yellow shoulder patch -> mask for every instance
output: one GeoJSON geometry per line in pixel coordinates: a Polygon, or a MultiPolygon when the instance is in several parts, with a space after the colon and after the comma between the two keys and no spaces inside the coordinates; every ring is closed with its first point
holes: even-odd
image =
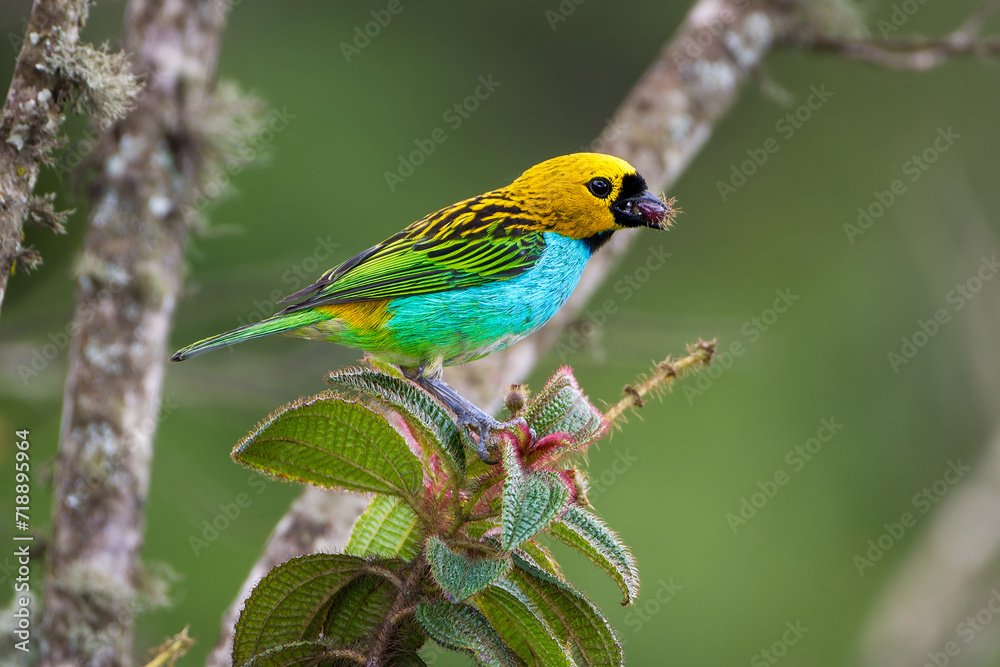
{"type": "Polygon", "coordinates": [[[348,329],[354,333],[373,333],[379,330],[391,317],[387,310],[388,298],[379,300],[363,301],[339,304],[316,306],[314,309],[344,323],[348,329]]]}

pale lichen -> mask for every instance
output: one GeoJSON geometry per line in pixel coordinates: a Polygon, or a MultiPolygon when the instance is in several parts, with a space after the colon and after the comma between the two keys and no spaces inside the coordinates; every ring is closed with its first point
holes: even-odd
{"type": "Polygon", "coordinates": [[[89,113],[102,127],[106,127],[116,120],[124,117],[135,105],[142,86],[131,70],[129,58],[125,52],[110,52],[107,43],[98,48],[85,44],[78,44],[69,49],[58,44],[45,55],[44,70],[63,78],[71,87],[70,101],[75,111],[89,113]]]}
{"type": "Polygon", "coordinates": [[[691,65],[694,77],[703,92],[710,94],[728,94],[734,89],[738,82],[737,73],[731,63],[727,61],[698,60],[691,65]]]}
{"type": "Polygon", "coordinates": [[[753,12],[747,16],[741,27],[740,31],[733,30],[727,31],[723,34],[723,41],[729,53],[740,67],[745,70],[749,70],[757,66],[774,38],[774,31],[770,18],[763,12],[753,12]]]}
{"type": "Polygon", "coordinates": [[[801,23],[811,31],[820,34],[851,38],[862,38],[868,36],[870,32],[864,23],[865,11],[860,4],[851,0],[799,0],[797,10],[801,23]]]}
{"type": "Polygon", "coordinates": [[[64,211],[57,211],[54,205],[56,193],[49,193],[44,195],[36,195],[31,197],[28,202],[27,221],[49,229],[55,233],[60,234],[66,233],[65,223],[72,210],[64,211]]]}

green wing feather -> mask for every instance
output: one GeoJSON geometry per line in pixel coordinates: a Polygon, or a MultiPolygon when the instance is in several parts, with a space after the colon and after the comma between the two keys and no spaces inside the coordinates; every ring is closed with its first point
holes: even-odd
{"type": "Polygon", "coordinates": [[[512,278],[532,267],[544,251],[545,243],[540,226],[524,217],[519,208],[497,193],[491,193],[456,204],[430,215],[383,242],[361,253],[326,273],[314,284],[282,301],[304,300],[285,309],[289,313],[321,305],[393,298],[473,287],[493,281],[512,278]]]}
{"type": "Polygon", "coordinates": [[[478,286],[493,281],[510,279],[533,267],[545,249],[544,227],[528,217],[499,190],[453,205],[428,216],[383,242],[359,254],[323,275],[316,283],[286,298],[281,302],[298,301],[271,317],[195,343],[175,353],[171,360],[178,361],[257,337],[286,332],[327,319],[326,315],[309,309],[323,305],[395,298],[478,286]]]}

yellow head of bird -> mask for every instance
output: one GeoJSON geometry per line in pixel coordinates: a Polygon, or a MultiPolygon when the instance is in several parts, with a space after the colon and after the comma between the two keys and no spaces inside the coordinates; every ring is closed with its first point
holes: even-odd
{"type": "Polygon", "coordinates": [[[549,159],[530,168],[502,191],[536,219],[543,222],[546,229],[574,239],[586,239],[615,230],[643,226],[659,229],[668,229],[673,217],[672,201],[665,202],[648,190],[645,181],[628,162],[613,156],[595,153],[577,153],[549,159]]]}

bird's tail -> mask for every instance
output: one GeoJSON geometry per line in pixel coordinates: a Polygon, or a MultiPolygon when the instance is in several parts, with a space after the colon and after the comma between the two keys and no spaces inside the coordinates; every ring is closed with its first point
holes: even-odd
{"type": "Polygon", "coordinates": [[[248,324],[227,332],[198,341],[178,351],[171,357],[171,361],[182,361],[209,352],[245,341],[265,336],[282,333],[318,322],[327,318],[313,311],[307,310],[296,312],[276,315],[256,323],[248,324]]]}

